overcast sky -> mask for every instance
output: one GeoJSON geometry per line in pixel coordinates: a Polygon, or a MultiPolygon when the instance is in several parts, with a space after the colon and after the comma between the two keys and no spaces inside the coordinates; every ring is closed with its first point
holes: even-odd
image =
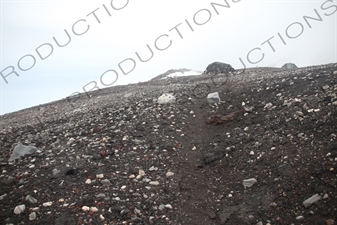
{"type": "Polygon", "coordinates": [[[19,0],[0,0],[0,115],[67,97],[75,92],[88,91],[94,87],[94,81],[100,87],[105,87],[146,81],[170,69],[186,68],[201,71],[214,61],[229,63],[236,69],[243,67],[242,61],[248,67],[264,66],[281,67],[284,63],[293,62],[299,67],[337,62],[337,0],[323,1],[305,0],[301,1],[275,0],[262,1],[248,0],[235,1],[213,0],[182,0],[178,1],[166,0],[57,0],[19,0]],[[70,35],[70,41],[65,31],[70,35]],[[153,51],[153,57],[148,47],[153,51]]]}

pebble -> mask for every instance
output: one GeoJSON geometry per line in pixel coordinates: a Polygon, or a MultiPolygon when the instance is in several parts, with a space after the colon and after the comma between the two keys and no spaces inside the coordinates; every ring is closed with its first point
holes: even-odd
{"type": "Polygon", "coordinates": [[[192,149],[194,152],[196,149],[195,145],[192,149]]]}
{"type": "Polygon", "coordinates": [[[298,216],[297,215],[296,220],[300,220],[304,219],[304,216],[298,216]]]}
{"type": "Polygon", "coordinates": [[[102,221],[106,219],[105,218],[102,214],[99,216],[102,221]]]}
{"type": "Polygon", "coordinates": [[[166,203],[165,208],[172,209],[174,208],[170,205],[172,204],[167,204],[166,203]]]}
{"type": "Polygon", "coordinates": [[[174,175],[174,173],[172,172],[167,172],[166,175],[168,177],[170,177],[174,175]]]}
{"type": "Polygon", "coordinates": [[[129,176],[130,179],[134,179],[136,176],[133,174],[129,176]]]}
{"type": "Polygon", "coordinates": [[[250,187],[254,185],[254,184],[258,182],[257,181],[255,178],[251,178],[249,179],[243,180],[243,186],[246,187],[250,187]]]}
{"type": "Polygon", "coordinates": [[[148,183],[151,185],[158,186],[159,184],[159,182],[157,181],[152,181],[148,183]]]}
{"type": "Polygon", "coordinates": [[[110,186],[111,183],[110,182],[108,179],[103,179],[105,180],[101,180],[101,184],[104,186],[110,186]]]}
{"type": "Polygon", "coordinates": [[[33,212],[29,214],[29,220],[35,220],[36,218],[36,212],[33,212]]]}
{"type": "Polygon", "coordinates": [[[104,177],[104,174],[97,174],[96,177],[98,179],[100,179],[104,177]]]}
{"type": "Polygon", "coordinates": [[[82,209],[82,211],[89,211],[91,209],[87,206],[83,206],[82,209]]]}
{"type": "Polygon", "coordinates": [[[0,196],[0,200],[4,200],[4,198],[8,195],[6,193],[0,196]]]}
{"type": "Polygon", "coordinates": [[[164,208],[165,210],[165,205],[163,204],[161,204],[158,208],[161,212],[164,208]]]}
{"type": "Polygon", "coordinates": [[[48,207],[52,205],[52,202],[46,202],[42,204],[44,205],[42,206],[48,207]]]}
{"type": "Polygon", "coordinates": [[[25,209],[26,208],[24,204],[20,205],[19,205],[15,207],[14,212],[16,215],[21,214],[25,209]]]}
{"type": "Polygon", "coordinates": [[[91,179],[87,179],[85,182],[85,184],[91,184],[92,183],[91,179]]]}
{"type": "Polygon", "coordinates": [[[96,207],[90,207],[90,211],[93,212],[98,212],[98,208],[96,207]]]}
{"type": "Polygon", "coordinates": [[[321,200],[321,196],[318,194],[316,194],[311,197],[307,199],[303,202],[304,207],[308,207],[312,205],[314,203],[320,200],[321,200]]]}
{"type": "Polygon", "coordinates": [[[256,223],[256,225],[263,225],[263,222],[262,221],[258,221],[260,222],[256,223]]]}
{"type": "Polygon", "coordinates": [[[142,177],[146,175],[144,170],[139,170],[139,175],[142,177]]]}
{"type": "Polygon", "coordinates": [[[31,195],[27,195],[25,199],[27,200],[25,201],[28,201],[33,204],[37,203],[37,199],[33,198],[31,195]]]}

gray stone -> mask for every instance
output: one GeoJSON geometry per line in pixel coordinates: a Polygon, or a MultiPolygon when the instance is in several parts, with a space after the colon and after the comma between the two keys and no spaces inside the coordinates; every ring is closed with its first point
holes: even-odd
{"type": "Polygon", "coordinates": [[[217,92],[212,93],[208,94],[207,99],[208,103],[211,104],[217,103],[221,101],[219,95],[219,93],[217,92]]]}
{"type": "Polygon", "coordinates": [[[20,144],[18,144],[14,149],[12,154],[9,160],[7,161],[13,161],[22,157],[26,155],[30,155],[34,153],[37,149],[36,147],[32,146],[27,146],[20,144]]]}
{"type": "Polygon", "coordinates": [[[298,67],[293,63],[288,63],[284,64],[281,68],[287,70],[298,69],[298,67]]]}
{"type": "Polygon", "coordinates": [[[14,211],[15,215],[16,213],[17,215],[22,213],[25,209],[26,208],[24,204],[20,205],[19,205],[15,207],[14,211]]]}
{"type": "Polygon", "coordinates": [[[165,210],[165,205],[163,204],[162,204],[157,208],[162,211],[164,208],[165,210]]]}
{"type": "Polygon", "coordinates": [[[28,201],[33,204],[37,203],[37,199],[36,199],[30,195],[27,195],[26,197],[26,201],[28,201]]]}
{"type": "Polygon", "coordinates": [[[29,220],[35,220],[36,218],[36,212],[33,212],[29,214],[29,220]]]}
{"type": "Polygon", "coordinates": [[[249,179],[243,180],[243,186],[246,187],[250,187],[254,185],[254,184],[258,182],[257,181],[255,178],[251,178],[249,179]]]}
{"type": "Polygon", "coordinates": [[[102,180],[100,181],[103,186],[109,186],[111,184],[109,180],[107,179],[102,180]]]}
{"type": "Polygon", "coordinates": [[[312,204],[320,200],[321,200],[321,196],[318,194],[316,194],[311,197],[305,200],[303,203],[304,206],[307,207],[311,206],[312,204]]]}
{"type": "Polygon", "coordinates": [[[333,75],[337,75],[337,70],[333,72],[333,75]]]}

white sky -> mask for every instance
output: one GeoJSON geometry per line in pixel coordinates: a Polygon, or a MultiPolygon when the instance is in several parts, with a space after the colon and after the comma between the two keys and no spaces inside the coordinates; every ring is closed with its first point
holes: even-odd
{"type": "MultiPolygon", "coordinates": [[[[337,62],[337,0],[313,1],[295,1],[271,0],[265,1],[243,0],[235,2],[228,0],[229,8],[217,6],[218,16],[210,3],[226,4],[225,0],[182,0],[178,1],[166,0],[60,0],[56,1],[0,0],[0,73],[7,76],[12,70],[6,68],[12,65],[20,76],[18,77],[13,73],[6,77],[8,85],[0,75],[0,115],[40,104],[64,98],[75,92],[83,92],[83,87],[91,81],[96,81],[101,88],[100,76],[108,70],[115,70],[119,76],[114,85],[118,85],[146,81],[170,69],[186,68],[203,71],[211,63],[215,61],[229,63],[235,68],[242,68],[239,58],[243,59],[247,67],[266,66],[281,67],[284,63],[293,62],[299,67],[337,62]],[[18,68],[19,59],[27,54],[35,56],[36,64],[30,69],[24,72],[18,68]],[[136,63],[134,70],[124,76],[117,64],[128,58],[133,58],[136,63]],[[158,40],[159,49],[168,46],[170,39],[173,43],[168,49],[161,51],[157,50],[154,45],[157,38],[164,34],[169,35],[158,40]],[[255,65],[247,61],[247,55],[253,48],[261,48],[250,55],[250,61],[259,61],[263,52],[264,58],[255,65]],[[64,47],[58,47],[53,38],[54,36],[62,45],[69,41],[63,29],[66,29],[71,37],[70,43],[64,47]],[[144,59],[151,57],[147,45],[153,50],[154,56],[147,62],[142,62],[136,57],[135,51],[144,59]],[[86,19],[77,24],[74,31],[81,33],[90,26],[88,32],[82,35],[75,35],[72,30],[73,23],[82,19],[86,19]],[[318,18],[316,11],[321,17],[322,21],[309,19],[310,28],[303,17],[307,16],[318,18]],[[43,56],[51,55],[42,61],[39,57],[35,49],[44,44],[39,50],[43,56]],[[184,39],[181,38],[176,30],[168,31],[180,24],[179,30],[184,39]],[[275,52],[265,42],[274,36],[270,41],[274,48],[275,52]],[[187,19],[195,31],[191,31],[185,20],[187,19]],[[194,16],[197,23],[209,22],[203,25],[195,25],[194,16]],[[279,37],[278,32],[287,44],[285,46],[279,37]],[[116,8],[125,8],[118,10],[112,9],[111,3],[116,8]],[[53,46],[52,52],[46,42],[53,46]],[[93,10],[100,22],[95,19],[93,10]],[[103,3],[111,15],[104,9],[103,3]]],[[[19,64],[22,69],[27,69],[33,65],[32,57],[23,57],[19,64]]],[[[111,73],[107,73],[102,82],[111,83],[116,77],[111,73]]],[[[121,65],[126,72],[132,69],[133,64],[129,60],[121,65]]],[[[89,85],[85,90],[90,90],[94,85],[89,85]]]]}

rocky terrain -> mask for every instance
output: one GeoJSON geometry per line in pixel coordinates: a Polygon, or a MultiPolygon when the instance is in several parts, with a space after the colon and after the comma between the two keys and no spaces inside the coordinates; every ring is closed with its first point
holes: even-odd
{"type": "Polygon", "coordinates": [[[337,63],[289,70],[274,68],[252,68],[239,75],[231,75],[227,78],[223,75],[213,76],[211,80],[208,75],[180,77],[109,88],[35,107],[0,116],[0,224],[50,224],[61,225],[100,224],[119,224],[228,225],[288,225],[292,224],[329,225],[337,223],[337,63]],[[20,143],[26,146],[36,146],[34,153],[9,162],[14,148],[20,143]],[[163,93],[170,93],[176,97],[176,103],[158,105],[157,100],[163,93]],[[221,100],[215,104],[208,104],[206,95],[210,92],[218,92],[221,100]]]}

